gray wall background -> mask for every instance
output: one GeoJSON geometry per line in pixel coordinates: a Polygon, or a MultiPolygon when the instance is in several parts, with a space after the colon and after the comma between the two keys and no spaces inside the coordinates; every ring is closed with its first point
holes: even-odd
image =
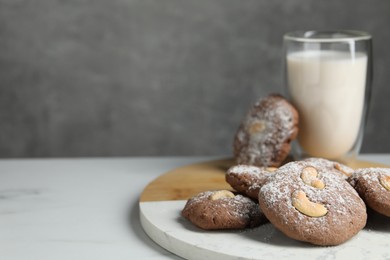
{"type": "Polygon", "coordinates": [[[210,155],[231,153],[232,138],[240,121],[251,104],[258,98],[270,92],[281,92],[283,88],[281,55],[282,35],[288,31],[302,29],[358,29],[370,32],[374,38],[374,84],[371,107],[362,152],[390,152],[389,84],[390,80],[390,0],[355,1],[265,0],[71,0],[0,0],[0,157],[94,156],[161,155],[210,155]]]}

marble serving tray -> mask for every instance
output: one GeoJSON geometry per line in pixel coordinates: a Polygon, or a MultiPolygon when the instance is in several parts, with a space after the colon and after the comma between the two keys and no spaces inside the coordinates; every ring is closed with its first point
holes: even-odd
{"type": "MultiPolygon", "coordinates": [[[[233,164],[232,160],[220,160],[190,165],[175,169],[157,178],[146,187],[140,197],[140,217],[142,226],[146,233],[159,245],[176,254],[187,259],[312,259],[390,259],[390,219],[370,211],[367,225],[360,233],[342,245],[331,247],[321,247],[293,240],[287,237],[268,223],[257,228],[238,231],[205,231],[196,227],[182,217],[180,213],[188,198],[202,191],[218,189],[232,189],[224,180],[225,170],[233,164]]],[[[369,162],[355,161],[352,166],[356,168],[365,167],[385,166],[369,162]]]]}

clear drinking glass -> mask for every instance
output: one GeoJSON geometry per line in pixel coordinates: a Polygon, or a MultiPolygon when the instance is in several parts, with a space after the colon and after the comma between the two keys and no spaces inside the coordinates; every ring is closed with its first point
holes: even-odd
{"type": "Polygon", "coordinates": [[[353,31],[297,31],[284,34],[285,79],[288,96],[298,111],[300,118],[298,139],[293,145],[293,155],[298,158],[309,157],[320,157],[338,160],[349,160],[356,157],[360,150],[370,97],[372,77],[372,38],[367,32],[353,31]]]}

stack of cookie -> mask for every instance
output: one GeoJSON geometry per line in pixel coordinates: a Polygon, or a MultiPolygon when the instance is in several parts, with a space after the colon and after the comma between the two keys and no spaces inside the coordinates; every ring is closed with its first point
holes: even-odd
{"type": "Polygon", "coordinates": [[[294,239],[324,246],[341,244],[357,234],[366,224],[367,218],[366,205],[378,212],[390,217],[390,169],[373,168],[354,170],[343,164],[319,158],[313,158],[285,163],[286,158],[290,150],[290,142],[297,136],[298,128],[298,114],[292,105],[279,95],[270,95],[260,101],[251,109],[236,133],[234,143],[234,155],[238,165],[232,167],[225,173],[226,180],[235,191],[208,191],[199,194],[188,200],[181,214],[199,227],[205,229],[229,229],[252,228],[268,221],[286,235],[294,239]]]}

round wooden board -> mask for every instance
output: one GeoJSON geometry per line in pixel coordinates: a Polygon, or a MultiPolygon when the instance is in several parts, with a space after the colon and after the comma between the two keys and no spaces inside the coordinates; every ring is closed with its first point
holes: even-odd
{"type": "MultiPolygon", "coordinates": [[[[226,170],[234,164],[233,159],[225,159],[221,160],[216,160],[193,164],[174,169],[162,175],[147,185],[141,195],[140,200],[141,202],[150,201],[186,200],[202,191],[224,189],[232,190],[231,186],[225,182],[225,176],[226,170]]],[[[346,162],[346,164],[355,169],[357,168],[380,167],[389,167],[383,164],[359,160],[346,162]]]]}
{"type": "MultiPolygon", "coordinates": [[[[222,189],[232,189],[225,181],[225,171],[234,164],[233,159],[224,159],[198,163],[177,168],[162,175],[146,186],[140,198],[140,219],[144,230],[154,241],[171,252],[187,259],[260,259],[283,258],[295,259],[310,258],[321,258],[332,259],[345,257],[359,259],[390,257],[387,250],[390,246],[390,221],[385,217],[374,214],[369,217],[369,221],[366,228],[348,242],[336,247],[317,247],[287,238],[270,224],[263,225],[258,228],[244,231],[205,231],[195,227],[180,215],[187,199],[203,191],[222,189]]],[[[382,164],[364,161],[354,161],[346,164],[354,168],[379,167],[389,167],[382,164]]]]}
{"type": "Polygon", "coordinates": [[[160,201],[181,200],[185,200],[202,191],[208,190],[225,189],[232,189],[225,181],[225,172],[234,163],[232,159],[225,159],[223,160],[216,160],[183,166],[172,170],[164,174],[157,178],[148,185],[146,187],[141,195],[140,200],[141,202],[148,201],[160,201]]]}

